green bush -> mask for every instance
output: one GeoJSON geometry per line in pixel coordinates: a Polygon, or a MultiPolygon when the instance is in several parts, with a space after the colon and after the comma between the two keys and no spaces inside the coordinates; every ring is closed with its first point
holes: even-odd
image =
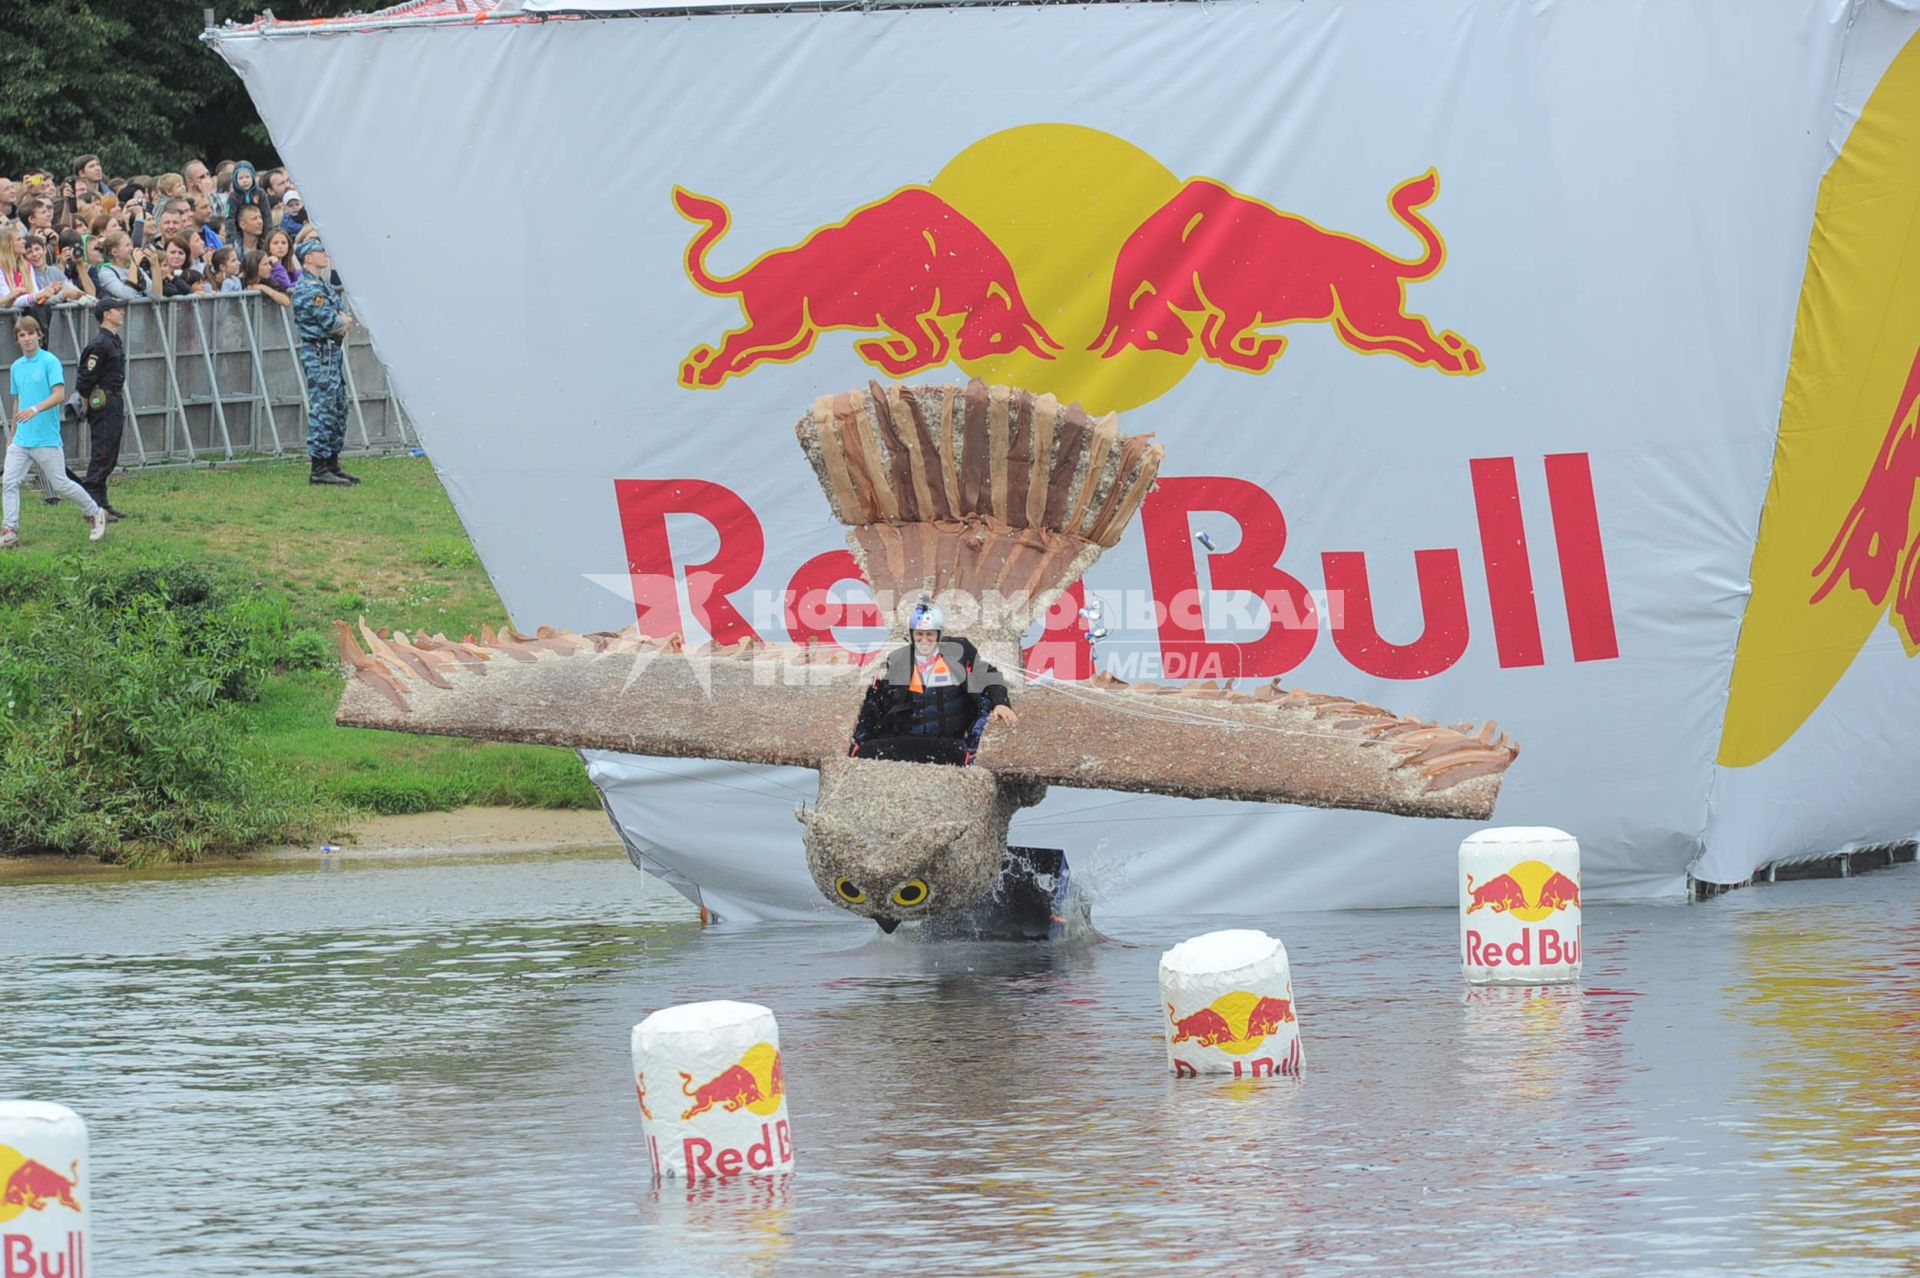
{"type": "Polygon", "coordinates": [[[185,562],[143,561],[105,569],[71,559],[39,572],[36,584],[19,568],[0,575],[0,597],[15,602],[0,626],[0,853],[63,851],[119,860],[179,859],[210,852],[235,852],[260,842],[304,837],[318,828],[325,813],[311,789],[248,764],[232,707],[255,698],[264,682],[289,655],[292,629],[286,600],[206,568],[185,562]]]}
{"type": "Polygon", "coordinates": [[[286,647],[284,665],[290,670],[335,670],[340,664],[339,648],[332,634],[316,629],[301,629],[293,632],[286,647]]]}

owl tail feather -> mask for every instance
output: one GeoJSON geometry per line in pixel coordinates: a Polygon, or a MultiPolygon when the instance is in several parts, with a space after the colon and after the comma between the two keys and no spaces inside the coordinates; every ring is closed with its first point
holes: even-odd
{"type": "Polygon", "coordinates": [[[1148,436],[1122,436],[1112,413],[1095,421],[1077,404],[1062,405],[1051,395],[974,380],[966,386],[881,386],[820,398],[796,427],[799,440],[867,578],[901,630],[906,610],[924,595],[940,600],[952,616],[955,597],[972,602],[977,636],[1016,638],[1118,538],[1153,484],[1165,451],[1148,436]]]}

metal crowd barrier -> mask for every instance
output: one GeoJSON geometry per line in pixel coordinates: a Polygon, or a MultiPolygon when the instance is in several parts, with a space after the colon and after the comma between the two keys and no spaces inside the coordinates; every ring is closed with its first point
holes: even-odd
{"type": "MultiPolygon", "coordinates": [[[[119,465],[123,468],[229,460],[249,456],[304,455],[307,423],[304,376],[295,353],[297,342],[289,310],[255,292],[130,302],[121,334],[127,353],[126,424],[119,465]]],[[[356,324],[346,340],[346,381],[351,405],[347,423],[347,453],[357,455],[391,453],[418,447],[417,438],[362,325],[356,324]]],[[[79,352],[98,330],[89,302],[55,307],[49,348],[66,366],[71,390],[79,352]]],[[[88,459],[88,434],[83,421],[68,415],[64,433],[69,468],[79,471],[88,459]]],[[[0,311],[0,366],[10,365],[21,353],[12,329],[20,311],[0,311]]]]}

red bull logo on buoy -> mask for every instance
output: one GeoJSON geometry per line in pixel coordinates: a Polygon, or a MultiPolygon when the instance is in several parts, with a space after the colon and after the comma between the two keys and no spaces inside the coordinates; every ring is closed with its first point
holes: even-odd
{"type": "MultiPolygon", "coordinates": [[[[793,1161],[793,1142],[786,1114],[784,1072],[779,1049],[769,1042],[759,1042],[713,1077],[702,1081],[686,1071],[680,1071],[680,1090],[688,1103],[676,1113],[682,1123],[738,1114],[768,1119],[740,1135],[738,1123],[725,1124],[726,1132],[715,1130],[710,1136],[681,1135],[680,1152],[687,1179],[783,1169],[793,1161]]],[[[635,1080],[643,1117],[653,1120],[644,1073],[635,1080]]],[[[659,1140],[650,1137],[649,1144],[657,1172],[661,1170],[659,1140]]]]}
{"type": "MultiPolygon", "coordinates": [[[[1218,1049],[1237,1057],[1249,1057],[1272,1037],[1297,1023],[1291,993],[1276,997],[1237,989],[1215,999],[1212,1003],[1181,1018],[1172,1004],[1167,1004],[1171,1043],[1218,1049]]],[[[1246,1071],[1254,1076],[1298,1073],[1302,1061],[1298,1033],[1288,1033],[1286,1048],[1276,1060],[1271,1053],[1245,1062],[1246,1071]]],[[[1190,1075],[1197,1073],[1192,1065],[1175,1058],[1175,1074],[1190,1075]]],[[[1234,1075],[1242,1074],[1242,1062],[1234,1062],[1234,1075]]]]}
{"type": "Polygon", "coordinates": [[[86,1278],[85,1232],[79,1220],[85,1210],[80,1195],[80,1161],[71,1159],[65,1171],[7,1145],[0,1145],[0,1278],[86,1278]],[[28,1213],[40,1214],[31,1233],[6,1230],[4,1224],[28,1213]],[[59,1223],[60,1216],[69,1218],[65,1224],[59,1223]]]}
{"type": "Polygon", "coordinates": [[[768,1115],[778,1108],[785,1091],[782,1066],[778,1049],[764,1042],[753,1046],[740,1060],[709,1081],[695,1086],[692,1074],[681,1071],[682,1091],[694,1101],[680,1116],[684,1121],[719,1106],[731,1114],[745,1108],[758,1115],[768,1115]]]}
{"type": "Polygon", "coordinates": [[[1527,861],[1476,886],[1472,874],[1466,876],[1470,900],[1465,912],[1472,914],[1486,908],[1498,913],[1511,913],[1517,918],[1531,922],[1548,918],[1555,912],[1580,906],[1579,885],[1566,874],[1538,861],[1527,861]]]}
{"type": "Polygon", "coordinates": [[[1529,859],[1483,878],[1469,870],[1464,872],[1463,931],[1463,959],[1467,968],[1485,974],[1496,969],[1561,969],[1577,974],[1581,948],[1580,889],[1576,876],[1540,860],[1529,859]]]}

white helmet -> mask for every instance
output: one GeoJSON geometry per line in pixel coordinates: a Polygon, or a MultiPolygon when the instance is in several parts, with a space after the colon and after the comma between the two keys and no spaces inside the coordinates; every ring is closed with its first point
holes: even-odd
{"type": "Polygon", "coordinates": [[[929,600],[923,599],[916,606],[911,615],[909,631],[928,630],[944,632],[945,626],[944,613],[940,608],[929,600]]]}

